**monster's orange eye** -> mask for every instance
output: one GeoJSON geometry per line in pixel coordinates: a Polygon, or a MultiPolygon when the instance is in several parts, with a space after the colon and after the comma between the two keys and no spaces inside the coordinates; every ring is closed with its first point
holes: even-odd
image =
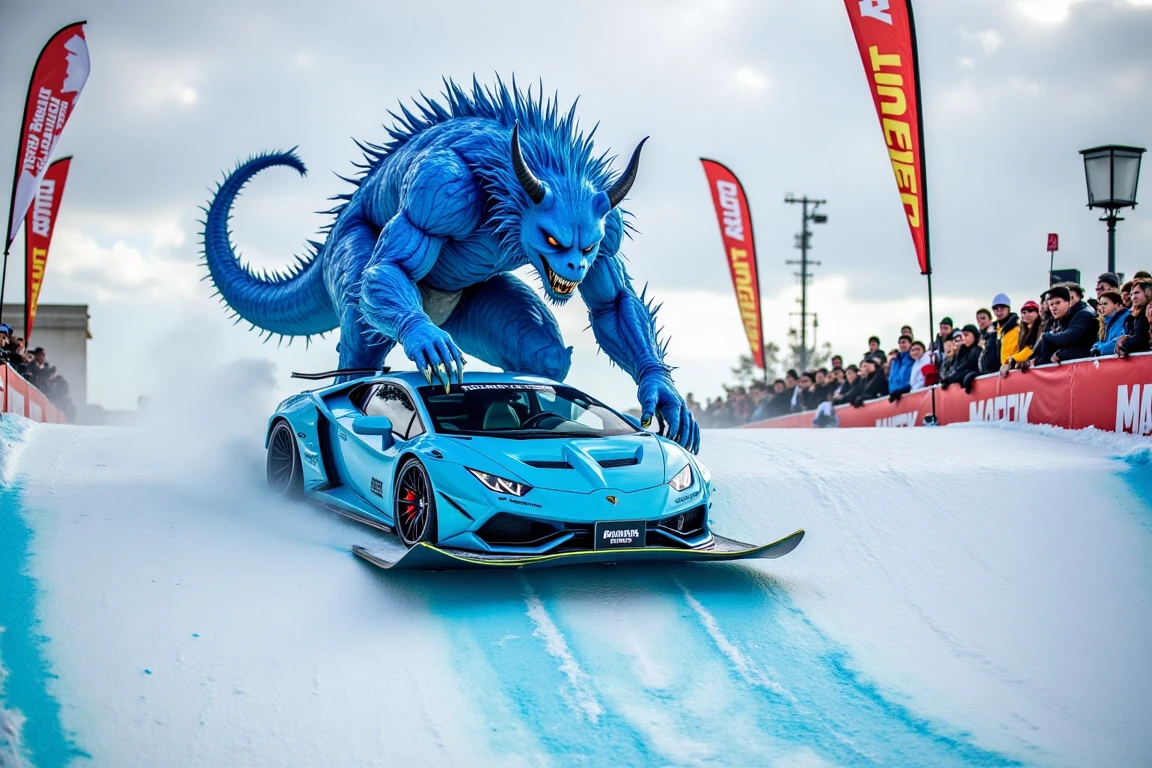
{"type": "Polygon", "coordinates": [[[581,250],[582,254],[586,255],[590,254],[593,249],[596,246],[590,246],[581,250]]]}
{"type": "Polygon", "coordinates": [[[549,235],[546,239],[548,244],[557,248],[559,245],[558,241],[553,237],[549,235]]]}

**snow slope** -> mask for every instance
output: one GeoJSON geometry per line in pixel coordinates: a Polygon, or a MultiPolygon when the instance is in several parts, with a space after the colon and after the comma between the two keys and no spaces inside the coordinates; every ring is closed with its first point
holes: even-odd
{"type": "MultiPolygon", "coordinates": [[[[272,501],[261,491],[263,404],[236,399],[212,415],[194,408],[140,430],[23,425],[9,418],[0,425],[0,627],[0,765],[497,765],[1142,765],[1152,747],[1152,653],[1152,490],[1147,485],[1149,450],[1133,440],[1048,431],[953,427],[915,430],[706,432],[703,455],[720,485],[713,526],[725,535],[760,542],[804,526],[809,536],[789,557],[763,564],[580,568],[529,573],[388,574],[357,561],[347,549],[378,534],[308,506],[272,501]]],[[[234,385],[261,373],[241,370],[234,385]]]]}

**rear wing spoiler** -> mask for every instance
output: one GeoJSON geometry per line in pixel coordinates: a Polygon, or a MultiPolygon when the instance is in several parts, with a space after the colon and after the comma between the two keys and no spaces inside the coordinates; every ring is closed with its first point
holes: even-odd
{"type": "Polygon", "coordinates": [[[388,366],[379,368],[360,368],[338,369],[324,372],[310,373],[292,372],[291,378],[315,381],[347,375],[358,376],[363,376],[387,373],[391,370],[388,366]]]}

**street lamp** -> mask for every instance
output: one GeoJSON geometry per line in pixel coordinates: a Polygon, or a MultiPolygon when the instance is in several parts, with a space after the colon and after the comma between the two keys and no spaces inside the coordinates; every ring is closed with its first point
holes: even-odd
{"type": "Polygon", "coordinates": [[[1108,254],[1108,271],[1115,273],[1115,223],[1124,219],[1116,215],[1121,208],[1135,206],[1137,186],[1143,148],[1115,145],[1108,145],[1081,151],[1084,161],[1088,195],[1088,208],[1103,208],[1107,214],[1099,220],[1107,222],[1109,239],[1108,254]]]}

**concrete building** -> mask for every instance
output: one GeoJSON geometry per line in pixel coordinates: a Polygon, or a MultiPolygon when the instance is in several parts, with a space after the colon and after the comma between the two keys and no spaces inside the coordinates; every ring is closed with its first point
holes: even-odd
{"type": "MultiPolygon", "coordinates": [[[[97,413],[90,414],[87,404],[87,341],[91,338],[88,322],[89,318],[87,305],[40,304],[34,324],[32,337],[27,339],[28,349],[44,347],[49,363],[57,368],[57,372],[67,380],[72,401],[76,408],[78,423],[101,423],[102,409],[96,408],[97,413]]],[[[13,327],[16,337],[26,337],[24,330],[24,305],[5,303],[2,320],[13,327]]]]}

